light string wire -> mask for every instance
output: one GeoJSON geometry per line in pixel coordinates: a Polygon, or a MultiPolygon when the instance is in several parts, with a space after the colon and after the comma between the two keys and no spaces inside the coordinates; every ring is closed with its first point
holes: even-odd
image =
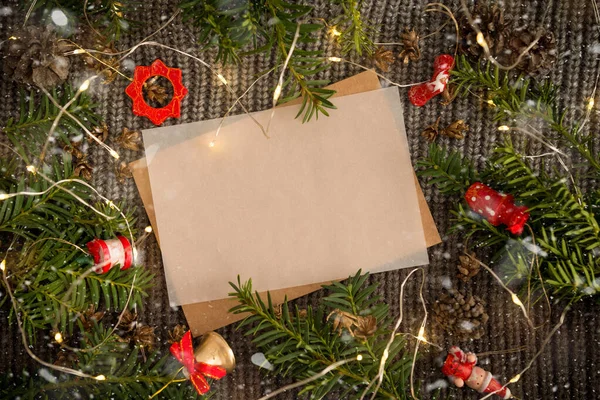
{"type": "Polygon", "coordinates": [[[14,312],[18,328],[20,332],[23,346],[28,355],[35,361],[44,366],[57,371],[84,378],[94,379],[100,381],[106,380],[105,375],[99,375],[95,376],[87,374],[81,371],[66,367],[54,365],[39,358],[30,348],[25,331],[23,327],[19,313],[19,309],[17,305],[17,301],[12,292],[10,284],[7,277],[6,267],[6,258],[0,263],[0,268],[2,271],[2,278],[8,294],[11,300],[11,304],[14,312]]]}
{"type": "MultiPolygon", "coordinates": [[[[381,357],[377,375],[372,379],[364,390],[359,400],[363,400],[373,385],[378,382],[372,398],[376,395],[383,381],[385,370],[385,365],[389,356],[389,351],[394,341],[404,316],[403,307],[404,289],[410,277],[418,271],[421,271],[424,281],[425,277],[425,273],[423,268],[414,268],[403,281],[400,287],[399,304],[399,316],[394,327],[381,357]]],[[[423,301],[422,292],[421,294],[421,298],[423,301]]],[[[412,386],[412,379],[411,384],[412,386]]]]}
{"type": "Polygon", "coordinates": [[[343,360],[333,363],[318,373],[310,377],[305,379],[282,387],[258,399],[259,400],[267,400],[287,391],[303,386],[320,378],[326,375],[330,372],[334,370],[343,365],[347,364],[351,362],[361,361],[363,357],[359,353],[356,357],[343,360]]]}
{"type": "Polygon", "coordinates": [[[297,41],[299,37],[300,29],[301,25],[302,24],[298,23],[296,29],[291,45],[285,60],[281,69],[281,72],[279,76],[277,85],[273,93],[273,100],[272,111],[266,129],[266,137],[269,138],[268,134],[270,126],[274,117],[277,103],[281,95],[283,87],[283,79],[288,65],[296,46],[297,41]]]}

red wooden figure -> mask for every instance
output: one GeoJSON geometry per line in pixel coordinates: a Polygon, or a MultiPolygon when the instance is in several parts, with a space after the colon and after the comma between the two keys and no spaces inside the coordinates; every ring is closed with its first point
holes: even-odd
{"type": "Polygon", "coordinates": [[[476,182],[470,186],[465,195],[465,198],[470,208],[475,212],[483,216],[489,222],[495,226],[502,224],[506,225],[508,230],[513,234],[518,235],[522,234],[525,225],[529,218],[528,208],[525,206],[515,206],[513,195],[502,194],[492,189],[486,185],[480,182],[476,182]]]}
{"type": "Polygon", "coordinates": [[[226,370],[222,367],[208,364],[201,362],[196,362],[194,352],[192,341],[191,331],[187,331],[180,342],[176,342],[171,345],[170,351],[177,360],[184,365],[187,374],[194,387],[199,394],[202,395],[209,391],[210,387],[205,377],[205,376],[214,379],[222,379],[226,374],[226,370]]]}
{"type": "Polygon", "coordinates": [[[182,73],[180,69],[167,67],[160,59],[156,59],[150,66],[136,66],[134,73],[134,80],[125,90],[126,94],[130,96],[133,101],[133,111],[135,115],[148,117],[156,126],[162,124],[167,118],[172,117],[179,118],[180,114],[180,103],[183,98],[188,92],[182,83],[182,73]],[[146,81],[153,76],[160,76],[164,77],[170,81],[173,87],[173,96],[169,104],[161,108],[154,108],[147,104],[143,96],[143,87],[146,81]]]}
{"type": "Polygon", "coordinates": [[[114,266],[119,264],[121,270],[129,269],[133,262],[133,252],[132,247],[128,239],[123,236],[117,236],[117,238],[108,240],[95,239],[87,243],[88,250],[94,259],[95,266],[94,271],[97,273],[106,273],[114,266]]]}
{"type": "Polygon", "coordinates": [[[482,368],[476,366],[477,358],[474,353],[464,353],[458,346],[454,346],[449,349],[447,357],[443,366],[442,371],[454,385],[460,388],[466,384],[469,387],[476,390],[481,393],[493,393],[504,399],[509,399],[513,396],[508,388],[503,388],[501,384],[492,376],[491,372],[483,370],[482,368]]]}
{"type": "Polygon", "coordinates": [[[454,65],[454,58],[446,54],[436,57],[434,64],[434,72],[431,81],[412,87],[408,93],[409,100],[415,106],[420,107],[424,105],[432,98],[445,91],[449,78],[450,72],[454,65]]]}

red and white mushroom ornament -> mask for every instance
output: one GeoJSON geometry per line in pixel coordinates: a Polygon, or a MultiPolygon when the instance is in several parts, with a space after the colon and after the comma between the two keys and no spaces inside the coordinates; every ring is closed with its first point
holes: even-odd
{"type": "Polygon", "coordinates": [[[472,210],[478,214],[483,216],[490,224],[497,226],[502,224],[506,225],[508,230],[515,235],[521,235],[530,216],[527,206],[516,206],[512,195],[500,193],[480,182],[474,182],[468,189],[465,195],[465,199],[472,210]]]}
{"type": "Polygon", "coordinates": [[[107,240],[95,239],[86,244],[90,254],[94,260],[94,271],[97,273],[107,273],[114,265],[120,265],[120,269],[123,270],[130,268],[133,263],[133,250],[131,244],[127,238],[123,236],[118,236],[114,239],[107,240]]]}

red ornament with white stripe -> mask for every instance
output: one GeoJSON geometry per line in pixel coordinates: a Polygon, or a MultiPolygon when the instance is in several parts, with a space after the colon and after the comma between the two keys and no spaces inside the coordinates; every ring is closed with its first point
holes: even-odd
{"type": "Polygon", "coordinates": [[[95,262],[94,271],[97,273],[107,273],[114,265],[120,265],[120,269],[123,270],[128,269],[133,263],[133,249],[128,239],[123,236],[117,236],[117,238],[108,240],[95,239],[87,243],[87,247],[95,262]]]}
{"type": "Polygon", "coordinates": [[[490,223],[495,226],[503,224],[506,225],[508,230],[513,234],[518,235],[522,234],[524,226],[530,217],[527,206],[519,206],[515,205],[513,196],[509,194],[503,194],[496,191],[481,182],[476,182],[470,186],[465,195],[465,199],[472,210],[481,215],[490,223]]]}
{"type": "Polygon", "coordinates": [[[434,64],[434,71],[432,79],[430,81],[414,86],[409,90],[408,95],[410,102],[415,106],[420,107],[426,104],[433,97],[444,92],[448,83],[450,75],[450,72],[454,65],[454,58],[450,55],[444,54],[436,57],[434,64]]]}

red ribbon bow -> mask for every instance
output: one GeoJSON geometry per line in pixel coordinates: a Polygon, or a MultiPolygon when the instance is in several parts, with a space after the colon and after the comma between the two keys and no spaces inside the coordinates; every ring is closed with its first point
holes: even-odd
{"type": "Polygon", "coordinates": [[[189,378],[197,391],[200,395],[204,394],[210,390],[210,386],[204,376],[214,379],[222,379],[226,374],[226,370],[219,366],[215,366],[200,362],[196,362],[193,349],[191,332],[187,331],[179,343],[176,342],[171,345],[170,351],[177,360],[183,364],[190,376],[189,378]]]}

